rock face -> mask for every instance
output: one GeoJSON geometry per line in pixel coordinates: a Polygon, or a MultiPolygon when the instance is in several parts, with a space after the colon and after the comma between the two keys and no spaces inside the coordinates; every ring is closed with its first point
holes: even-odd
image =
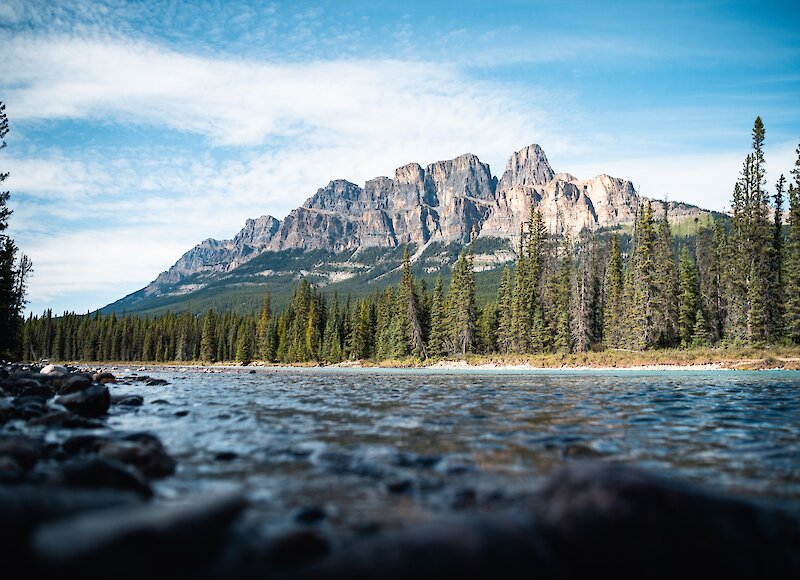
{"type": "MultiPolygon", "coordinates": [[[[162,274],[144,290],[146,294],[157,294],[167,287],[182,283],[177,293],[188,293],[197,289],[190,276],[229,272],[265,252],[280,252],[286,250],[325,250],[335,253],[369,247],[394,248],[406,244],[422,246],[431,242],[466,243],[477,237],[506,239],[516,246],[521,226],[528,220],[532,207],[541,210],[549,230],[577,233],[584,229],[630,224],[634,221],[640,198],[630,181],[605,175],[581,180],[568,173],[555,173],[542,148],[534,143],[511,156],[499,181],[475,155],[465,154],[451,160],[433,163],[424,168],[414,163],[397,168],[394,177],[375,177],[361,187],[345,180],[332,180],[281,221],[269,216],[247,221],[245,227],[231,240],[205,240],[183,255],[174,266],[162,274]]],[[[708,213],[696,207],[673,203],[669,204],[673,219],[693,218],[708,213]]],[[[664,202],[655,202],[657,214],[664,211],[664,202]]]]}

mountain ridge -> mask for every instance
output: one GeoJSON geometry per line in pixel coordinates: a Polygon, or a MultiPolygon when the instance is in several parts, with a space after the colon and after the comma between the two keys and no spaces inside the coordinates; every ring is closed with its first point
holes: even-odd
{"type": "MultiPolygon", "coordinates": [[[[187,295],[227,276],[255,258],[291,251],[331,253],[346,266],[321,277],[320,284],[339,282],[372,265],[356,261],[360,252],[371,248],[394,249],[407,244],[414,246],[416,261],[432,243],[462,245],[483,237],[505,240],[507,247],[494,253],[482,267],[511,261],[521,230],[533,207],[540,210],[550,232],[567,230],[576,235],[580,230],[623,226],[633,223],[641,197],[629,180],[602,174],[583,181],[568,173],[555,173],[540,145],[534,143],[512,154],[499,178],[476,155],[469,153],[423,166],[414,162],[397,167],[393,178],[381,176],[365,181],[363,187],[344,179],[332,179],[281,220],[269,215],[247,220],[244,227],[230,240],[207,238],[182,255],[174,265],[141,290],[106,307],[103,311],[125,309],[135,298],[139,303],[166,295],[187,295]]],[[[708,211],[683,203],[652,200],[657,216],[668,208],[673,223],[712,214],[708,211]]],[[[258,273],[266,281],[278,271],[267,267],[258,273]]],[[[280,270],[281,275],[289,273],[296,277],[310,273],[301,268],[296,271],[280,270]]]]}

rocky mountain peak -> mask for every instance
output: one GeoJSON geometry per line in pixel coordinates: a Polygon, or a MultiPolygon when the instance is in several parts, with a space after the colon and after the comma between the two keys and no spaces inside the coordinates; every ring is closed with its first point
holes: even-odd
{"type": "Polygon", "coordinates": [[[505,191],[517,186],[535,187],[545,185],[555,177],[555,172],[550,165],[542,148],[537,144],[532,144],[512,154],[508,161],[503,175],[497,189],[505,191]]]}

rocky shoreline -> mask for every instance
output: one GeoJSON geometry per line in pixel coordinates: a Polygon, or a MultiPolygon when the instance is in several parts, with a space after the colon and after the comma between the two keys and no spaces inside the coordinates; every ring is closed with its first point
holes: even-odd
{"type": "MultiPolygon", "coordinates": [[[[567,578],[603,573],[626,577],[679,575],[689,570],[713,575],[795,577],[800,573],[800,510],[797,505],[731,497],[620,465],[573,461],[529,492],[486,512],[469,508],[475,498],[437,520],[390,529],[364,529],[361,536],[343,539],[325,522],[325,509],[309,506],[286,517],[294,523],[274,532],[241,494],[236,492],[171,499],[158,497],[153,482],[174,475],[178,462],[152,433],[117,431],[108,424],[109,413],[123,413],[145,403],[142,395],[113,393],[119,384],[142,386],[163,384],[163,379],[132,373],[123,378],[104,370],[90,372],[74,367],[4,365],[0,372],[0,552],[7,569],[37,576],[56,573],[93,578],[167,578],[388,578],[423,577],[503,578],[530,577],[567,578]]],[[[390,493],[410,493],[401,481],[385,482],[390,493]]]]}

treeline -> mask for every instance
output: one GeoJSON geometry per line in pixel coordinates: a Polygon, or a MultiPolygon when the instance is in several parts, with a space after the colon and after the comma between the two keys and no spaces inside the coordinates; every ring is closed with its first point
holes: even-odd
{"type": "Polygon", "coordinates": [[[250,314],[209,312],[201,317],[186,313],[149,318],[97,314],[30,317],[22,328],[25,357],[66,360],[201,361],[337,362],[354,359],[431,358],[470,353],[538,353],[617,349],[688,348],[706,346],[759,346],[800,343],[800,147],[791,185],[781,175],[771,196],[765,190],[764,126],[758,117],[753,128],[752,148],[734,190],[731,217],[700,226],[693,243],[673,237],[667,213],[656,217],[650,201],[640,204],[632,235],[583,233],[573,239],[567,234],[549,234],[539,211],[533,211],[521,234],[517,262],[504,270],[496,298],[481,305],[476,302],[471,248],[467,248],[456,261],[447,289],[440,276],[432,289],[413,277],[407,249],[403,259],[401,283],[357,300],[326,294],[301,279],[287,308],[275,312],[266,293],[261,310],[250,314]],[[789,219],[784,223],[784,194],[789,197],[789,219]]]}

